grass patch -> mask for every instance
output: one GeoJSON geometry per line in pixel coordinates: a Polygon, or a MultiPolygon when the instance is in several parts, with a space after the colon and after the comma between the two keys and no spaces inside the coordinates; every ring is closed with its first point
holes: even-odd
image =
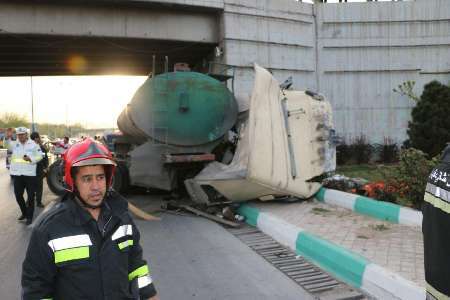
{"type": "Polygon", "coordinates": [[[344,165],[338,166],[335,173],[338,174],[344,175],[351,178],[362,178],[367,180],[370,182],[384,181],[389,175],[390,171],[395,165],[385,165],[363,164],[358,165],[344,165]]]}

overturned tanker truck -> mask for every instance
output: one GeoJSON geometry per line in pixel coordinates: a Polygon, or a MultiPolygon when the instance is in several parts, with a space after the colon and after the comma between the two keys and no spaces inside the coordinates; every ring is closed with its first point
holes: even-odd
{"type": "MultiPolygon", "coordinates": [[[[114,188],[123,193],[131,186],[170,191],[185,189],[195,202],[208,204],[220,202],[235,202],[253,199],[270,200],[285,196],[308,198],[315,194],[321,185],[317,179],[323,174],[335,169],[334,131],[330,104],[316,93],[289,90],[288,84],[280,85],[268,71],[255,64],[255,81],[252,97],[239,103],[224,83],[208,75],[189,71],[164,73],[147,79],[118,117],[117,123],[121,133],[114,138],[114,153],[118,166],[114,180],[114,188]]],[[[61,187],[52,186],[52,191],[57,192],[61,187]]],[[[62,181],[53,179],[49,186],[62,181]]]]}

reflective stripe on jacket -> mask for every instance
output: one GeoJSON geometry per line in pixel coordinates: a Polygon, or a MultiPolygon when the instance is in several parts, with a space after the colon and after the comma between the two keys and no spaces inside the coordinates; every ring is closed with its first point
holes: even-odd
{"type": "Polygon", "coordinates": [[[10,175],[36,176],[36,163],[43,159],[43,154],[39,146],[32,140],[29,139],[23,144],[18,141],[13,141],[7,140],[7,145],[8,149],[12,152],[11,156],[10,165],[10,175]],[[27,161],[22,158],[26,155],[31,159],[31,162],[27,161]]]}
{"type": "Polygon", "coordinates": [[[449,236],[450,228],[450,163],[442,162],[432,171],[429,177],[424,197],[423,212],[423,220],[422,229],[424,237],[424,246],[425,276],[427,293],[435,299],[450,299],[450,240],[449,236]]]}
{"type": "Polygon", "coordinates": [[[148,299],[156,294],[149,267],[143,258],[139,232],[128,212],[126,201],[113,191],[104,199],[109,211],[104,223],[95,221],[76,201],[73,194],[69,193],[64,196],[62,201],[49,211],[34,228],[22,269],[22,295],[24,300],[39,299],[106,299],[110,300],[129,299],[148,299]]]}

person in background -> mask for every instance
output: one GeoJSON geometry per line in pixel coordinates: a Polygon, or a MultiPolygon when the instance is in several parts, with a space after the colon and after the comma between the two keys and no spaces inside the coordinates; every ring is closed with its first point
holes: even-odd
{"type": "MultiPolygon", "coordinates": [[[[14,129],[12,128],[7,128],[6,131],[5,136],[3,142],[4,147],[6,147],[6,139],[8,135],[11,136],[11,140],[14,141],[17,139],[13,136],[13,133],[14,129]]],[[[8,149],[7,148],[6,161],[6,167],[9,171],[10,167],[10,164],[12,152],[8,149]]]]}
{"type": "Polygon", "coordinates": [[[36,170],[37,164],[43,157],[40,147],[28,137],[28,129],[24,127],[18,127],[16,130],[17,141],[12,141],[12,132],[7,133],[6,140],[7,149],[12,152],[11,156],[10,173],[13,179],[15,197],[22,213],[18,220],[26,220],[27,225],[32,223],[34,211],[34,196],[36,188],[36,170]],[[27,193],[27,202],[26,204],[23,195],[25,189],[27,193]]]}
{"type": "Polygon", "coordinates": [[[69,140],[69,138],[70,137],[66,136],[64,137],[62,142],[50,142],[56,147],[58,147],[63,149],[66,150],[70,147],[69,140]]]}
{"type": "Polygon", "coordinates": [[[69,141],[69,137],[65,136],[62,142],[61,141],[57,141],[49,142],[54,146],[54,150],[53,154],[58,155],[62,155],[70,146],[69,141]]]}
{"type": "Polygon", "coordinates": [[[36,174],[37,177],[36,182],[36,190],[35,195],[36,205],[39,207],[43,207],[42,201],[43,187],[43,182],[45,175],[46,177],[47,170],[49,163],[47,150],[42,143],[40,136],[38,132],[33,132],[30,136],[30,137],[35,143],[39,145],[40,148],[43,155],[43,159],[37,163],[36,174]]]}

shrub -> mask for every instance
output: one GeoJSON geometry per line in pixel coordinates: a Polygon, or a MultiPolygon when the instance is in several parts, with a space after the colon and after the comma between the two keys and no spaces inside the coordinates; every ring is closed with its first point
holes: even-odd
{"type": "Polygon", "coordinates": [[[350,146],[350,152],[352,157],[358,165],[359,164],[367,163],[370,161],[373,150],[373,146],[368,143],[364,135],[359,137],[358,136],[350,146]]]}
{"type": "Polygon", "coordinates": [[[424,89],[419,101],[412,111],[412,120],[409,122],[407,131],[410,141],[412,147],[421,150],[427,154],[429,159],[439,154],[444,147],[446,143],[450,141],[450,86],[443,85],[437,81],[432,81],[424,86],[424,89]]]}
{"type": "Polygon", "coordinates": [[[411,203],[411,206],[420,209],[422,204],[427,180],[430,173],[433,168],[438,162],[437,156],[429,161],[426,154],[420,150],[412,148],[400,150],[399,164],[390,170],[388,185],[392,187],[398,197],[404,198],[411,203]]]}
{"type": "Polygon", "coordinates": [[[337,165],[341,165],[345,164],[350,161],[352,153],[351,155],[351,153],[349,145],[344,141],[342,142],[336,146],[336,161],[337,165]]]}
{"type": "Polygon", "coordinates": [[[393,140],[389,138],[385,138],[383,144],[378,144],[375,146],[375,150],[378,155],[379,161],[385,163],[391,163],[396,162],[398,161],[399,149],[398,145],[392,141],[393,140]]]}

